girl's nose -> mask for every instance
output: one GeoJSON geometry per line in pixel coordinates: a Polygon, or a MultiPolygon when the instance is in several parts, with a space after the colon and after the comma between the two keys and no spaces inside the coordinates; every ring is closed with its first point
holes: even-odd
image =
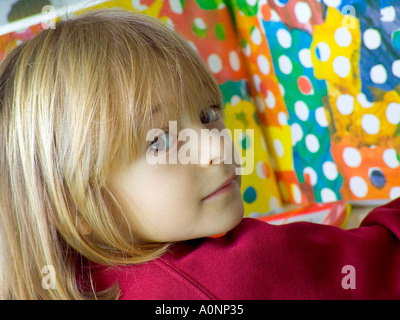
{"type": "Polygon", "coordinates": [[[227,128],[224,136],[223,131],[218,131],[220,130],[213,128],[215,129],[201,129],[199,145],[199,165],[206,167],[215,164],[228,163],[231,152],[228,150],[232,150],[232,146],[230,142],[230,137],[225,135],[228,134],[227,128]]]}

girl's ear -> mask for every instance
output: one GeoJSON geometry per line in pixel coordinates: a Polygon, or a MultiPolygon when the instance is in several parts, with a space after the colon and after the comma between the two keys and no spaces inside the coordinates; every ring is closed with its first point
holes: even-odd
{"type": "Polygon", "coordinates": [[[83,219],[78,213],[77,218],[77,224],[78,230],[81,234],[85,235],[89,235],[93,233],[94,231],[90,225],[89,225],[85,219],[83,219]]]}

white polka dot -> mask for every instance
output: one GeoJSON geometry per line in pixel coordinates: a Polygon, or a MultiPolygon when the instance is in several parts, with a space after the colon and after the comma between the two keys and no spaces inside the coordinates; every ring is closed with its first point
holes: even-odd
{"type": "Polygon", "coordinates": [[[318,139],[314,134],[309,134],[305,137],[305,141],[307,149],[312,153],[316,153],[319,150],[320,146],[318,139]]]}
{"type": "Polygon", "coordinates": [[[297,101],[294,106],[294,109],[296,114],[299,119],[303,121],[307,121],[309,116],[309,110],[307,105],[302,101],[297,101]]]}
{"type": "Polygon", "coordinates": [[[321,191],[321,196],[322,202],[326,203],[333,202],[338,200],[336,195],[334,191],[328,188],[323,188],[321,191]]]}
{"type": "Polygon", "coordinates": [[[389,104],[386,110],[386,116],[388,121],[393,124],[396,125],[400,123],[400,104],[398,103],[393,102],[389,104]]]}
{"type": "Polygon", "coordinates": [[[242,48],[242,50],[243,52],[246,57],[250,57],[251,53],[251,48],[249,44],[247,42],[244,48],[242,48]]]}
{"type": "Polygon", "coordinates": [[[292,192],[293,197],[295,202],[297,203],[301,203],[302,197],[301,191],[297,185],[296,184],[292,184],[291,186],[292,192]]]}
{"type": "Polygon", "coordinates": [[[290,127],[291,131],[292,145],[295,146],[303,137],[303,132],[301,126],[297,123],[293,123],[290,127]]]}
{"type": "Polygon", "coordinates": [[[326,178],[333,181],[334,180],[338,177],[338,173],[336,164],[334,162],[330,161],[326,161],[322,166],[323,171],[326,178]]]}
{"type": "Polygon", "coordinates": [[[262,40],[262,38],[260,30],[256,27],[254,27],[251,33],[251,39],[254,44],[259,45],[261,44],[262,40]]]}
{"type": "Polygon", "coordinates": [[[256,74],[254,75],[253,76],[253,82],[255,87],[258,92],[260,92],[261,88],[260,90],[261,81],[260,77],[256,74]]]}
{"type": "Polygon", "coordinates": [[[241,102],[241,98],[237,95],[233,95],[231,99],[231,106],[234,106],[241,102]]]}
{"type": "Polygon", "coordinates": [[[357,149],[350,147],[348,147],[344,149],[343,154],[343,159],[345,163],[348,167],[356,168],[357,167],[361,164],[362,158],[360,153],[357,149]]]}
{"type": "Polygon", "coordinates": [[[290,48],[292,43],[292,39],[291,35],[286,29],[282,28],[276,32],[277,39],[279,43],[281,46],[282,47],[286,49],[290,48]]]}
{"type": "Polygon", "coordinates": [[[285,91],[284,86],[280,83],[278,83],[278,85],[280,92],[283,98],[285,95],[285,91]]]}
{"type": "Polygon", "coordinates": [[[354,97],[348,94],[343,94],[338,97],[336,101],[336,105],[338,109],[339,112],[343,115],[349,115],[353,112],[354,108],[354,97]]]}
{"type": "Polygon", "coordinates": [[[270,72],[270,64],[267,58],[263,55],[259,55],[257,58],[257,63],[260,70],[262,74],[268,75],[270,72]]]}
{"type": "Polygon", "coordinates": [[[400,164],[399,161],[398,155],[395,149],[388,149],[383,152],[383,160],[387,166],[393,169],[399,167],[400,164]]]}
{"type": "Polygon", "coordinates": [[[280,206],[280,204],[277,198],[273,196],[272,196],[269,201],[269,204],[270,210],[275,210],[279,208],[280,206]]]}
{"type": "Polygon", "coordinates": [[[386,22],[392,22],[395,20],[396,16],[396,12],[393,6],[387,6],[389,7],[382,8],[380,11],[381,17],[381,21],[386,22]]]}
{"type": "Polygon", "coordinates": [[[239,57],[236,51],[231,51],[229,54],[229,60],[231,67],[234,71],[238,71],[240,68],[240,62],[239,57]]]}
{"type": "Polygon", "coordinates": [[[324,42],[319,42],[316,47],[316,49],[319,53],[319,60],[323,62],[324,62],[328,61],[331,55],[331,50],[328,44],[324,42]]]}
{"type": "Polygon", "coordinates": [[[348,58],[343,56],[339,56],[333,60],[333,67],[334,71],[339,77],[344,78],[348,76],[350,72],[351,68],[351,66],[350,62],[348,58]]]}
{"type": "Polygon", "coordinates": [[[337,44],[341,47],[347,47],[351,44],[352,40],[352,36],[351,33],[348,28],[342,27],[341,27],[337,29],[334,35],[335,40],[337,44]]]}
{"type": "Polygon", "coordinates": [[[282,125],[287,125],[288,121],[287,114],[284,112],[282,111],[278,113],[278,123],[282,125]]]}
{"type": "Polygon", "coordinates": [[[201,18],[195,18],[194,21],[195,26],[199,29],[204,30],[206,29],[206,25],[203,19],[201,18]]]}
{"type": "Polygon", "coordinates": [[[301,49],[299,53],[299,59],[301,63],[304,67],[309,68],[313,67],[311,56],[311,51],[308,49],[301,49]]]}
{"type": "Polygon", "coordinates": [[[278,0],[274,0],[274,2],[277,6],[282,7],[283,7],[287,4],[281,2],[278,0]]]}
{"type": "Polygon", "coordinates": [[[317,123],[322,127],[326,127],[328,126],[328,122],[326,116],[326,112],[324,107],[320,107],[316,109],[315,114],[317,123]]]}
{"type": "Polygon", "coordinates": [[[393,75],[394,75],[399,78],[400,78],[400,60],[395,60],[392,65],[392,71],[393,75]]]}
{"type": "Polygon", "coordinates": [[[382,84],[386,82],[387,80],[387,72],[385,68],[382,64],[380,64],[371,68],[370,75],[372,81],[377,84],[382,84]]]}
{"type": "Polygon", "coordinates": [[[207,62],[209,67],[213,73],[219,73],[222,69],[222,61],[218,55],[216,54],[211,54],[208,58],[207,62]]]}
{"type": "Polygon", "coordinates": [[[305,24],[309,23],[310,20],[312,16],[312,12],[310,7],[308,3],[304,2],[297,2],[294,8],[294,12],[299,23],[305,24]]]}
{"type": "Polygon", "coordinates": [[[196,52],[198,53],[198,50],[196,46],[192,41],[188,40],[187,42],[192,49],[196,52]]]}
{"type": "Polygon", "coordinates": [[[393,200],[399,197],[400,197],[400,187],[393,187],[392,189],[391,187],[389,194],[390,200],[393,200]]]}
{"type": "Polygon", "coordinates": [[[359,177],[355,176],[357,177],[352,177],[350,180],[350,188],[352,192],[355,196],[359,198],[363,198],[367,195],[368,191],[368,187],[366,182],[360,177],[359,177]]]}
{"type": "Polygon", "coordinates": [[[247,5],[248,5],[252,7],[256,5],[257,1],[258,0],[246,0],[247,5]]]}
{"type": "Polygon", "coordinates": [[[365,31],[363,35],[363,42],[368,49],[370,50],[374,50],[380,47],[381,43],[381,37],[380,32],[375,29],[370,28],[365,31]]]}
{"type": "Polygon", "coordinates": [[[293,68],[291,60],[286,56],[285,55],[281,55],[278,60],[279,68],[280,69],[282,73],[287,74],[287,75],[291,73],[293,68]]]}
{"type": "Polygon", "coordinates": [[[266,175],[264,173],[263,169],[265,165],[263,161],[258,161],[256,165],[256,172],[258,177],[262,179],[266,179],[266,175]]]}
{"type": "Polygon", "coordinates": [[[364,114],[361,120],[361,125],[365,132],[372,135],[378,133],[380,129],[380,121],[378,117],[372,114],[364,114]]]}
{"type": "Polygon", "coordinates": [[[259,113],[263,113],[265,110],[265,108],[263,100],[258,96],[255,99],[255,104],[257,109],[259,113]]]}
{"type": "Polygon", "coordinates": [[[275,139],[273,142],[275,152],[279,158],[283,157],[284,153],[284,149],[282,143],[279,139],[275,139]]]}
{"type": "Polygon", "coordinates": [[[315,186],[317,182],[317,175],[314,169],[310,167],[306,167],[303,171],[303,176],[305,177],[306,174],[308,174],[310,178],[310,183],[311,181],[312,186],[315,186]]]}
{"type": "Polygon", "coordinates": [[[273,109],[274,108],[276,104],[276,100],[274,94],[269,89],[267,92],[267,97],[265,99],[266,104],[269,109],[273,109]]]}
{"type": "Polygon", "coordinates": [[[363,108],[369,108],[373,106],[375,104],[372,102],[368,101],[365,94],[363,93],[361,93],[357,95],[357,99],[359,103],[360,103],[363,108]]]}
{"type": "MultiPolygon", "coordinates": [[[[140,0],[132,0],[131,3],[134,9],[140,11],[144,11],[148,9],[148,6],[141,3],[140,0]]],[[[179,6],[179,4],[175,4],[178,6],[179,6]]],[[[178,12],[176,13],[180,13],[182,12],[178,12]]],[[[170,3],[171,5],[171,0],[170,3]]],[[[172,10],[172,7],[171,8],[172,10]]]]}
{"type": "Polygon", "coordinates": [[[182,1],[178,0],[169,0],[169,4],[172,12],[173,12],[177,14],[182,14],[183,10],[182,1]]]}
{"type": "MultiPolygon", "coordinates": [[[[166,20],[167,25],[171,30],[175,30],[175,26],[171,18],[167,17],[166,20]]],[[[187,41],[192,48],[197,52],[197,48],[195,47],[194,43],[189,40],[187,40],[187,41]]]]}
{"type": "Polygon", "coordinates": [[[279,22],[281,21],[280,17],[275,10],[271,9],[271,13],[270,22],[279,22]]]}
{"type": "Polygon", "coordinates": [[[340,6],[341,2],[341,0],[323,0],[324,3],[328,6],[336,8],[340,6]]]}

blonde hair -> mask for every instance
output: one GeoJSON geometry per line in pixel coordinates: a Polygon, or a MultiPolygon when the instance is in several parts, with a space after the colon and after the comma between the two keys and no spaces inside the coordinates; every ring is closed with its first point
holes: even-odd
{"type": "Polygon", "coordinates": [[[170,99],[161,104],[162,111],[176,119],[184,117],[196,117],[209,106],[204,106],[204,90],[210,93],[217,104],[221,104],[221,93],[217,84],[204,64],[188,43],[159,20],[142,14],[113,9],[104,9],[87,13],[71,19],[60,20],[54,29],[44,30],[34,38],[22,44],[9,53],[0,66],[0,299],[65,299],[118,298],[119,291],[117,285],[103,292],[97,292],[90,280],[90,271],[85,269],[85,260],[108,266],[145,262],[157,258],[168,248],[168,244],[147,244],[125,238],[120,231],[126,224],[122,210],[107,187],[107,178],[114,167],[130,165],[136,159],[144,142],[147,128],[151,126],[154,103],[169,93],[170,99]],[[54,266],[56,277],[55,290],[42,287],[42,267],[54,266]],[[79,228],[80,222],[85,222],[94,231],[88,235],[79,228]]]}

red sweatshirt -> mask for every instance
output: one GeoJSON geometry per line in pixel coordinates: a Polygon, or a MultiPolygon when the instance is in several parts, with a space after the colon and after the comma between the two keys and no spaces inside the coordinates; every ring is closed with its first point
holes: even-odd
{"type": "Polygon", "coordinates": [[[386,205],[375,209],[366,217],[358,229],[344,230],[336,227],[303,222],[298,222],[280,226],[276,226],[250,218],[244,218],[239,225],[222,237],[216,238],[203,238],[174,244],[169,251],[160,258],[144,264],[110,268],[101,268],[94,275],[96,289],[102,289],[118,281],[121,291],[121,299],[313,299],[400,299],[400,198],[386,205]]]}

